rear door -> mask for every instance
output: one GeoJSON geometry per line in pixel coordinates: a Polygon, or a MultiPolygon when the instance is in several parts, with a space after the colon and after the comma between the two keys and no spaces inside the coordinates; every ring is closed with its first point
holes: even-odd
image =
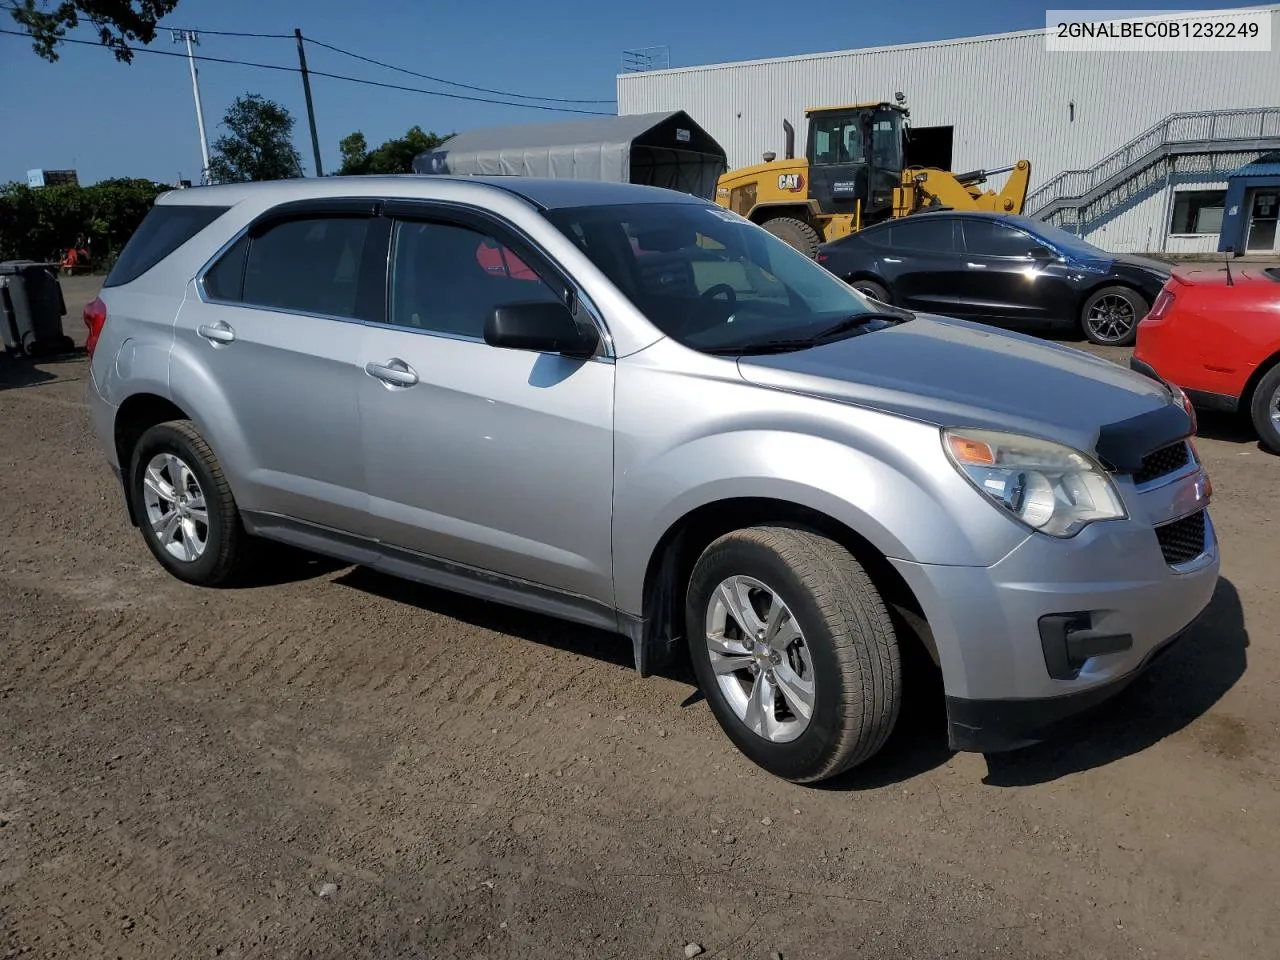
{"type": "Polygon", "coordinates": [[[196,406],[208,422],[201,425],[229,471],[242,510],[295,519],[359,535],[370,533],[356,390],[365,377],[360,359],[364,322],[383,316],[388,223],[373,214],[372,201],[318,201],[286,207],[247,231],[216,260],[197,283],[200,296],[188,296],[179,313],[175,336],[174,394],[197,390],[207,399],[196,406]]]}
{"type": "Polygon", "coordinates": [[[881,263],[899,304],[910,309],[947,315],[962,315],[963,300],[960,296],[963,273],[955,232],[953,218],[931,214],[895,222],[888,227],[889,245],[881,254],[881,263]]]}

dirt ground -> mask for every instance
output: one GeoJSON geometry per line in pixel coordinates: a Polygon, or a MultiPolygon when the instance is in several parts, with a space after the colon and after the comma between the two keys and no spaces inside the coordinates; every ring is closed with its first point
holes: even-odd
{"type": "MultiPolygon", "coordinates": [[[[269,584],[227,592],[190,588],[163,574],[125,518],[117,489],[89,430],[83,399],[87,373],[82,356],[27,368],[0,359],[0,957],[502,957],[681,958],[692,942],[716,958],[1119,957],[1265,958],[1280,954],[1280,796],[1280,651],[1276,495],[1280,463],[1230,420],[1202,417],[1200,448],[1213,477],[1224,574],[1208,615],[1185,642],[1073,737],[999,757],[950,754],[934,701],[912,700],[891,745],[870,765],[822,789],[794,787],[753,768],[718,730],[685,665],[643,681],[629,668],[627,646],[610,636],[307,558],[283,559],[269,584]]],[[[95,279],[64,280],[72,332],[95,279]]]]}

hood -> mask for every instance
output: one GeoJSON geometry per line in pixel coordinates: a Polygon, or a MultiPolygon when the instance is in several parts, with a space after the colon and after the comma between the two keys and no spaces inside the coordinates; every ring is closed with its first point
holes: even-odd
{"type": "Polygon", "coordinates": [[[1167,279],[1171,275],[1173,268],[1172,264],[1152,258],[1125,254],[1118,254],[1111,258],[1112,263],[1151,273],[1160,275],[1167,279]]]}
{"type": "MultiPolygon", "coordinates": [[[[1174,403],[1179,414],[1186,416],[1162,384],[1082,351],[966,321],[920,314],[915,319],[892,327],[795,352],[742,357],[739,362],[740,375],[752,384],[857,404],[945,427],[967,426],[1016,431],[1066,443],[1096,454],[1100,428],[1143,417],[1142,423],[1151,422],[1153,413],[1174,403]]],[[[1169,425],[1169,416],[1154,416],[1169,425]]]]}

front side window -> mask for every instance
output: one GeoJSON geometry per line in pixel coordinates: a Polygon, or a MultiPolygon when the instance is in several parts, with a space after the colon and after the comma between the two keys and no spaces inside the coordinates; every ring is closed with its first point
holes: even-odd
{"type": "Polygon", "coordinates": [[[656,327],[688,347],[713,352],[765,349],[781,340],[794,341],[815,338],[853,318],[866,317],[858,332],[870,332],[898,319],[884,319],[871,304],[825,268],[761,228],[721,208],[687,203],[642,203],[554,209],[544,214],[560,231],[573,240],[656,327]]]}
{"type": "Polygon", "coordinates": [[[361,266],[373,218],[362,216],[312,216],[279,222],[237,240],[205,274],[203,282],[206,294],[212,299],[259,307],[342,318],[376,319],[377,290],[360,291],[361,266]]]}
{"type": "Polygon", "coordinates": [[[405,221],[396,223],[393,239],[392,270],[389,321],[394,325],[434,333],[481,339],[488,316],[498,306],[519,302],[560,300],[553,288],[499,239],[483,231],[454,223],[405,221]]]}
{"type": "Polygon", "coordinates": [[[1036,239],[1024,232],[991,220],[963,220],[963,229],[966,252],[973,255],[997,257],[1027,257],[1033,249],[1042,246],[1036,239]]]}

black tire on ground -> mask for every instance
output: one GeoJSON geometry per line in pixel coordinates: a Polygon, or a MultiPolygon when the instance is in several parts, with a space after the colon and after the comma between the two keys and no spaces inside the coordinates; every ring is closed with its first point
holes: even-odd
{"type": "MultiPolygon", "coordinates": [[[[144,540],[159,563],[175,577],[189,583],[210,587],[228,584],[240,578],[250,567],[246,546],[247,535],[243,528],[239,512],[222,469],[208,444],[189,420],[176,420],[154,425],[142,434],[130,455],[128,470],[129,493],[144,540]],[[194,561],[176,557],[162,543],[149,518],[144,483],[147,468],[152,459],[163,454],[175,456],[189,469],[203,497],[207,519],[204,550],[194,561]]],[[[179,535],[185,539],[185,526],[179,535]]]]}
{"type": "MultiPolygon", "coordinates": [[[[734,744],[751,760],[775,776],[801,784],[827,779],[866,761],[882,748],[897,721],[902,685],[901,654],[888,610],[862,566],[842,546],[814,532],[787,526],[759,526],[732,532],[714,541],[695,564],[686,598],[686,635],[699,684],[716,719],[734,744]],[[812,706],[808,725],[789,742],[776,742],[754,731],[737,713],[720,686],[707,641],[707,622],[721,584],[731,577],[745,577],[766,585],[790,610],[812,666],[812,706]]],[[[774,721],[782,714],[797,718],[787,699],[779,694],[768,709],[774,721]]],[[[725,675],[745,692],[759,679],[746,671],[725,675]]],[[[793,663],[789,657],[776,668],[778,678],[784,676],[782,663],[793,663]]]]}
{"type": "Polygon", "coordinates": [[[810,258],[815,260],[821,239],[815,228],[803,221],[789,217],[776,217],[763,223],[764,229],[810,258]]]}
{"type": "Polygon", "coordinates": [[[1250,414],[1255,429],[1263,446],[1273,453],[1280,454],[1280,363],[1270,369],[1261,379],[1254,390],[1250,403],[1250,414]]]}
{"type": "Polygon", "coordinates": [[[1131,346],[1135,343],[1137,325],[1146,315],[1150,306],[1143,296],[1132,289],[1124,286],[1113,285],[1100,288],[1087,298],[1081,310],[1080,325],[1087,339],[1096,344],[1110,346],[1131,346]],[[1094,316],[1097,307],[1103,307],[1102,315],[1094,316]]]}
{"type": "Polygon", "coordinates": [[[891,302],[886,288],[877,282],[865,279],[855,279],[849,282],[853,288],[878,301],[887,304],[891,302]]]}

